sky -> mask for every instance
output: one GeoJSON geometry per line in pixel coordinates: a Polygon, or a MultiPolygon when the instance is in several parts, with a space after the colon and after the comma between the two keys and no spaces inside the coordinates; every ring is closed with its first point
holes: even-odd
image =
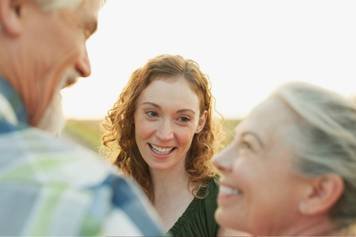
{"type": "Polygon", "coordinates": [[[67,118],[84,119],[102,119],[118,97],[133,71],[144,64],[150,59],[160,54],[178,54],[196,61],[209,77],[216,102],[216,110],[226,118],[242,118],[256,105],[281,84],[291,81],[304,81],[330,89],[347,96],[356,96],[356,1],[329,0],[282,0],[278,1],[230,0],[108,0],[99,15],[99,27],[97,33],[89,39],[87,46],[92,67],[92,75],[88,78],[82,79],[74,86],[63,91],[63,99],[64,113],[67,118]]]}

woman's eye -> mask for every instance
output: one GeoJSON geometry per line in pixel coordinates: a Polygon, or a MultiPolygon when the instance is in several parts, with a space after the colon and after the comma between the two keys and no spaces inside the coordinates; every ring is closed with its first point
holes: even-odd
{"type": "Polygon", "coordinates": [[[186,123],[190,121],[191,119],[189,117],[183,116],[181,117],[179,117],[178,120],[180,122],[186,123]]]}
{"type": "Polygon", "coordinates": [[[145,115],[150,118],[153,118],[158,116],[158,113],[153,111],[149,111],[145,112],[145,115]]]}
{"type": "Polygon", "coordinates": [[[239,147],[240,150],[250,150],[251,149],[251,145],[249,143],[245,142],[241,142],[238,147],[239,147]]]}

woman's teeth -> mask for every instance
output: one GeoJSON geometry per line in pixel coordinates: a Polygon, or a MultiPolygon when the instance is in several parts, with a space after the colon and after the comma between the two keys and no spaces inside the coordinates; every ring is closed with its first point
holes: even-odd
{"type": "Polygon", "coordinates": [[[175,147],[161,147],[151,144],[149,144],[152,150],[157,153],[160,154],[165,155],[170,153],[174,148],[175,147]]]}
{"type": "Polygon", "coordinates": [[[233,189],[229,187],[225,186],[220,186],[220,193],[230,195],[239,195],[242,193],[237,189],[233,189]]]}

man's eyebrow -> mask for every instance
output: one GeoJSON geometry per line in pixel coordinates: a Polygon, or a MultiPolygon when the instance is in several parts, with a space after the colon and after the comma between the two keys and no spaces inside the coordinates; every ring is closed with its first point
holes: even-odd
{"type": "Polygon", "coordinates": [[[250,131],[245,131],[247,132],[243,132],[241,135],[241,137],[247,136],[249,135],[254,137],[258,142],[261,147],[264,148],[264,145],[262,141],[259,136],[255,133],[250,131]]]}

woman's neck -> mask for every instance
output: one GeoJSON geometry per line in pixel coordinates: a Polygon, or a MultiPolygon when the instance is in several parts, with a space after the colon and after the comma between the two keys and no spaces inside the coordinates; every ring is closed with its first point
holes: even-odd
{"type": "Polygon", "coordinates": [[[189,180],[188,175],[184,167],[176,167],[175,169],[165,170],[151,170],[152,179],[153,183],[155,200],[158,200],[162,198],[169,198],[170,196],[174,196],[181,192],[186,190],[189,191],[189,180]]]}
{"type": "Polygon", "coordinates": [[[189,178],[186,172],[184,167],[177,169],[167,171],[157,170],[151,170],[151,173],[154,186],[154,199],[153,203],[155,208],[157,212],[161,218],[164,229],[167,231],[171,228],[178,219],[184,212],[194,198],[194,197],[189,186],[189,178]]]}
{"type": "Polygon", "coordinates": [[[293,227],[293,228],[286,232],[282,233],[282,235],[300,235],[309,236],[334,235],[334,233],[337,233],[338,229],[336,225],[330,221],[330,219],[326,216],[319,216],[321,217],[312,218],[303,222],[299,223],[300,224],[293,227]]]}

